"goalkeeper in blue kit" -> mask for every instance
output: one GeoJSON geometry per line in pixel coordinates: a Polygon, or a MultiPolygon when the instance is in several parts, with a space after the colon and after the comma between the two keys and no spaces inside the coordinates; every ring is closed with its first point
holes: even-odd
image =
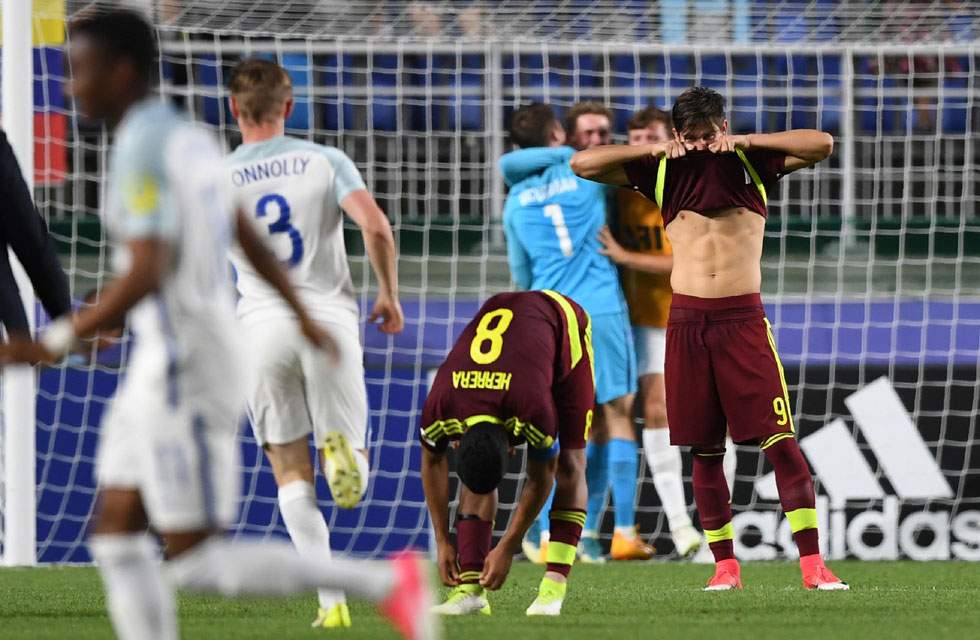
{"type": "Polygon", "coordinates": [[[611,438],[607,445],[590,442],[586,450],[589,497],[588,517],[578,551],[581,561],[602,561],[596,537],[607,485],[611,482],[617,539],[623,544],[645,550],[646,545],[638,538],[634,522],[638,453],[631,416],[634,396],[637,386],[635,357],[627,309],[616,269],[607,257],[600,254],[599,230],[605,223],[605,186],[579,178],[571,170],[569,162],[575,150],[565,145],[565,132],[550,106],[538,103],[520,108],[513,116],[510,133],[520,150],[505,154],[499,163],[504,179],[510,188],[503,215],[511,272],[515,281],[522,289],[556,291],[577,301],[592,317],[595,360],[597,420],[604,420],[611,438]]]}

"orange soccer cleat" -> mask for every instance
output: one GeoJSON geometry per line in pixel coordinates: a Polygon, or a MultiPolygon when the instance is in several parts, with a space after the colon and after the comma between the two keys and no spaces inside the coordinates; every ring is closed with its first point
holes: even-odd
{"type": "Polygon", "coordinates": [[[716,563],[716,572],[709,580],[704,590],[707,591],[721,591],[742,588],[740,577],[740,567],[737,561],[733,558],[725,560],[716,563]]]}
{"type": "Polygon", "coordinates": [[[838,578],[824,565],[822,558],[818,554],[813,554],[815,555],[802,557],[800,563],[803,574],[803,584],[805,588],[819,590],[849,590],[849,585],[838,578]]]}
{"type": "Polygon", "coordinates": [[[635,528],[632,536],[625,535],[619,531],[615,531],[610,550],[610,556],[615,560],[649,560],[656,552],[655,548],[643,542],[635,528]]]}

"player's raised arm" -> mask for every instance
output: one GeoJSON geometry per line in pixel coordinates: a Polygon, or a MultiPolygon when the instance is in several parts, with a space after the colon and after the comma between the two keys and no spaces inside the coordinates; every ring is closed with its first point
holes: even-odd
{"type": "Polygon", "coordinates": [[[833,151],[834,141],[831,135],[821,131],[810,129],[799,129],[773,133],[764,133],[723,136],[708,148],[714,152],[725,152],[734,151],[736,147],[745,150],[752,148],[761,148],[784,152],[786,155],[784,167],[787,172],[811,166],[827,158],[833,151]]]}
{"type": "Polygon", "coordinates": [[[237,230],[239,243],[244,253],[261,277],[267,281],[282,297],[297,315],[304,335],[314,344],[326,350],[335,359],[339,352],[336,344],[331,335],[322,329],[311,319],[291,283],[285,270],[275,256],[267,248],[254,229],[251,223],[240,209],[237,213],[237,230]]]}
{"type": "Polygon", "coordinates": [[[664,155],[671,157],[678,157],[684,154],[684,147],[671,141],[638,146],[620,145],[605,145],[577,152],[571,157],[571,169],[580,177],[602,183],[622,186],[629,185],[630,181],[623,167],[626,163],[646,157],[664,155]]]}
{"type": "Polygon", "coordinates": [[[438,555],[437,565],[442,582],[447,586],[455,586],[459,584],[459,573],[456,560],[456,550],[451,541],[449,531],[449,465],[444,451],[435,451],[423,446],[421,472],[423,488],[436,542],[438,555]]]}
{"type": "Polygon", "coordinates": [[[371,194],[365,189],[359,189],[352,192],[343,199],[341,206],[361,229],[367,253],[379,282],[379,294],[368,321],[372,323],[381,318],[380,331],[390,334],[400,333],[404,326],[404,316],[398,297],[397,262],[397,252],[391,227],[387,218],[371,194]]]}

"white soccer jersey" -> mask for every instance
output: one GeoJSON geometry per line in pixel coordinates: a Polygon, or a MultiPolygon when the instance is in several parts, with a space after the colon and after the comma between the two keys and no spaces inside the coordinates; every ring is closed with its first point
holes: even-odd
{"type": "Polygon", "coordinates": [[[128,269],[130,257],[124,243],[128,240],[146,238],[163,239],[172,245],[171,261],[158,291],[145,297],[131,312],[131,326],[137,337],[128,375],[147,376],[165,384],[169,393],[179,398],[182,386],[193,392],[209,386],[213,377],[234,377],[235,359],[238,343],[231,283],[228,277],[226,257],[234,220],[230,193],[222,171],[223,151],[209,133],[190,122],[172,107],[154,98],[134,106],[120,124],[109,162],[106,215],[109,232],[118,243],[114,258],[117,273],[128,269]]]}
{"type": "MultiPolygon", "coordinates": [[[[225,160],[236,203],[252,221],[290,271],[291,279],[301,298],[314,317],[330,319],[341,313],[356,318],[357,310],[343,237],[343,216],[340,204],[354,191],[366,188],[358,170],[341,150],[283,136],[277,136],[261,142],[242,144],[225,160]]],[[[280,317],[293,317],[293,312],[246,260],[240,248],[235,246],[230,253],[240,297],[237,313],[244,321],[280,317]]]]}

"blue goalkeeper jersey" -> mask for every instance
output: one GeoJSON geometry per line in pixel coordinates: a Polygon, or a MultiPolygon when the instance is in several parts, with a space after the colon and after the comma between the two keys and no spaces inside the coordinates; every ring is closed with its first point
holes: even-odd
{"type": "Polygon", "coordinates": [[[626,312],[626,306],[616,269],[609,259],[598,252],[601,246],[597,238],[598,232],[606,220],[605,186],[576,176],[569,166],[574,150],[569,147],[550,148],[536,147],[508,153],[501,158],[500,169],[510,189],[504,209],[503,219],[508,249],[508,258],[513,278],[521,288],[535,290],[550,289],[572,298],[592,315],[626,312]]]}

